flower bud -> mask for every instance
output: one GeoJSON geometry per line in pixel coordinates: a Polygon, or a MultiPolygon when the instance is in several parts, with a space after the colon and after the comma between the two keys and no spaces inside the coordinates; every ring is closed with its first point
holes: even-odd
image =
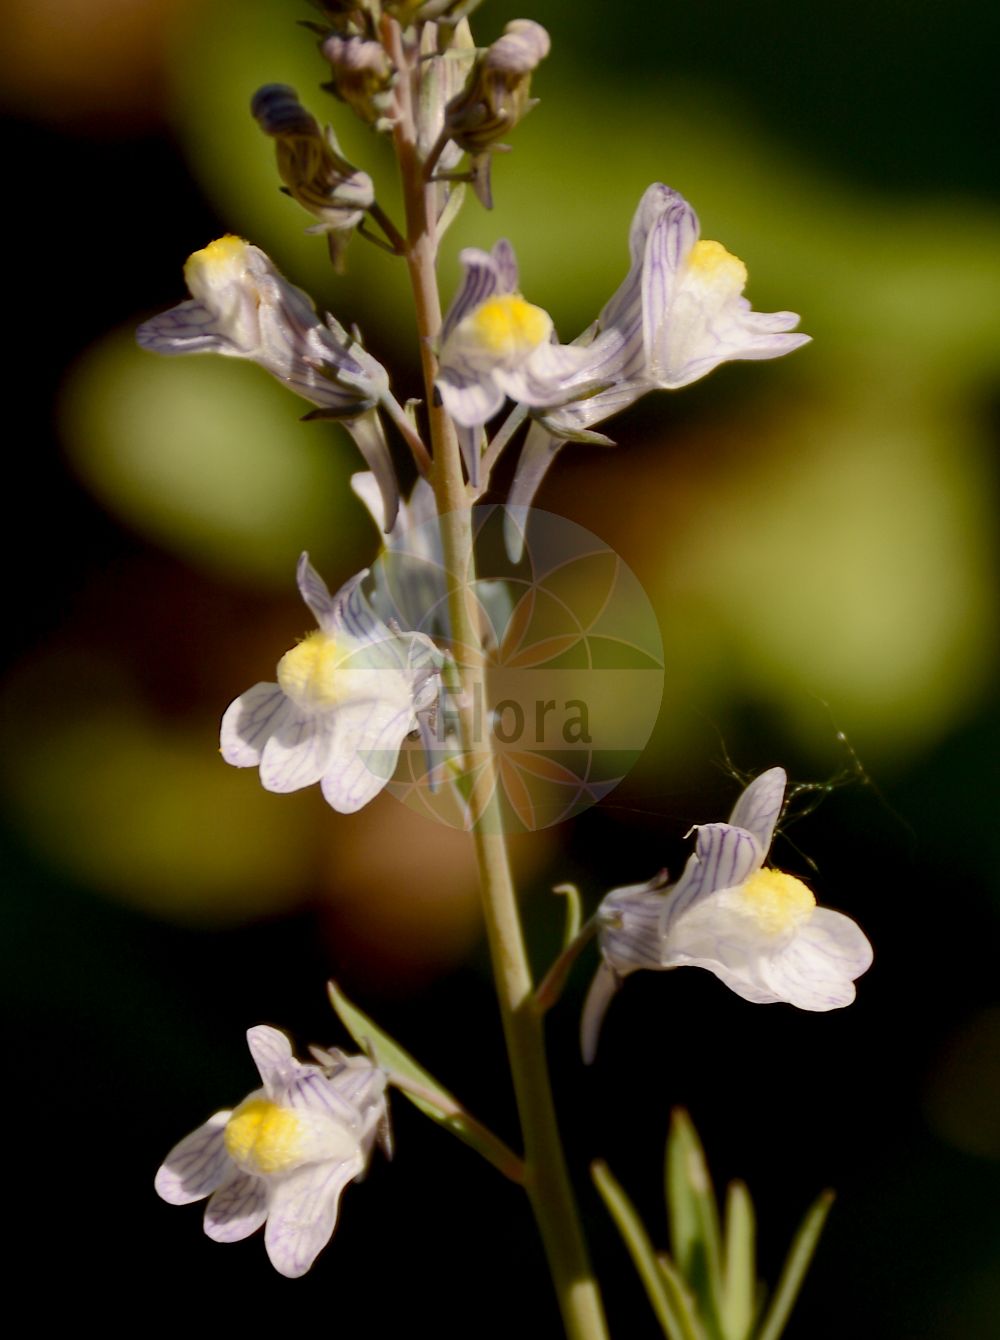
{"type": "Polygon", "coordinates": [[[450,102],[445,111],[445,128],[453,141],[473,157],[472,172],[474,188],[485,205],[490,208],[488,153],[500,147],[499,140],[516,126],[538,101],[530,97],[531,74],[551,49],[547,31],[533,20],[518,19],[508,23],[502,36],[479,56],[465,89],[450,102]]]}
{"type": "Polygon", "coordinates": [[[374,200],[374,187],[368,174],[356,169],[342,156],[331,130],[323,135],[315,118],[299,103],[295,90],[286,85],[270,84],[259,89],[252,100],[251,110],[264,132],[275,138],[277,167],[287,194],[322,221],[313,231],[327,233],[332,258],[336,268],[341,269],[343,252],[352,232],[374,200]]]}
{"type": "Polygon", "coordinates": [[[392,86],[395,80],[395,71],[386,52],[378,42],[365,40],[357,36],[340,36],[334,33],[321,44],[321,53],[329,62],[333,70],[333,80],[324,86],[337,97],[349,105],[362,120],[381,129],[385,126],[392,104],[392,86]]]}

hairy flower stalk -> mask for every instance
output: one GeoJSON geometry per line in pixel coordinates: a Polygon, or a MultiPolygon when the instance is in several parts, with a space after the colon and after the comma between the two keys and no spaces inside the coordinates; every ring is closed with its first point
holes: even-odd
{"type": "MultiPolygon", "coordinates": [[[[525,1146],[525,1183],[548,1255],[566,1330],[571,1340],[597,1340],[607,1334],[599,1293],[589,1264],[558,1133],[544,1047],[542,1020],[533,1007],[532,983],[500,816],[489,732],[482,743],[476,739],[471,707],[475,682],[482,668],[457,665],[460,743],[467,762],[479,764],[481,780],[470,799],[470,822],[478,863],[485,921],[525,1146]]],[[[407,228],[406,255],[414,296],[434,460],[431,480],[438,504],[454,647],[474,648],[478,643],[465,594],[474,574],[469,490],[464,482],[461,453],[455,427],[434,389],[439,367],[434,349],[443,324],[437,282],[435,184],[427,179],[426,161],[419,152],[415,114],[419,77],[415,52],[406,50],[399,24],[387,18],[382,26],[387,48],[399,73],[394,136],[405,201],[407,228]]]]}

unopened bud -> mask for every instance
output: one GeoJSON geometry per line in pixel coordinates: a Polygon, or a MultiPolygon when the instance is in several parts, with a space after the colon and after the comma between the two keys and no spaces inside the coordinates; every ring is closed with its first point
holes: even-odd
{"type": "Polygon", "coordinates": [[[333,69],[333,80],[326,87],[336,96],[349,105],[363,121],[376,126],[385,121],[392,107],[392,88],[395,78],[395,71],[384,49],[378,42],[366,40],[357,36],[342,37],[335,34],[328,37],[321,45],[321,51],[333,69]]]}
{"type": "Polygon", "coordinates": [[[499,143],[537,103],[530,96],[531,75],[550,50],[550,40],[547,31],[535,21],[520,19],[508,23],[502,36],[479,56],[465,89],[450,102],[445,110],[444,126],[451,139],[472,156],[472,183],[484,204],[490,205],[489,190],[488,153],[504,146],[499,143]]]}
{"type": "Polygon", "coordinates": [[[264,132],[275,139],[277,167],[287,193],[303,207],[322,221],[313,231],[327,232],[333,262],[339,269],[347,241],[374,200],[373,184],[368,174],[356,169],[342,156],[332,131],[322,132],[314,117],[299,103],[295,90],[285,85],[274,84],[259,88],[252,101],[251,110],[264,132]]]}

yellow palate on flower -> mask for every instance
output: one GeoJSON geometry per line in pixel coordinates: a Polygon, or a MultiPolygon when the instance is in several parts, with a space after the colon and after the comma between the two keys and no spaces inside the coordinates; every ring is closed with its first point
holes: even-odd
{"type": "Polygon", "coordinates": [[[277,666],[277,680],[284,693],[298,705],[308,708],[326,708],[335,706],[344,697],[347,686],[340,672],[351,652],[321,630],[315,630],[282,657],[277,666]]]}
{"type": "Polygon", "coordinates": [[[700,240],[694,244],[689,254],[687,263],[691,276],[714,286],[718,285],[740,290],[746,285],[748,273],[744,262],[729,252],[721,243],[711,240],[700,240]]]}
{"type": "Polygon", "coordinates": [[[503,295],[486,300],[468,319],[468,327],[480,346],[499,357],[508,357],[527,354],[547,339],[551,331],[551,319],[543,309],[528,303],[518,295],[503,295]]]}
{"type": "Polygon", "coordinates": [[[241,1104],[228,1120],[224,1133],[225,1147],[231,1158],[246,1171],[262,1174],[269,1174],[283,1171],[294,1165],[300,1157],[303,1133],[301,1124],[294,1113],[262,1098],[252,1098],[241,1104]]]}
{"type": "Polygon", "coordinates": [[[777,934],[791,928],[806,918],[816,905],[814,896],[801,880],[779,871],[765,868],[756,872],[742,885],[740,891],[747,907],[762,930],[770,934],[777,934]]]}
{"type": "Polygon", "coordinates": [[[242,268],[247,243],[241,238],[232,234],[227,234],[190,255],[185,263],[184,272],[189,288],[193,278],[196,282],[200,276],[230,269],[242,268]]]}

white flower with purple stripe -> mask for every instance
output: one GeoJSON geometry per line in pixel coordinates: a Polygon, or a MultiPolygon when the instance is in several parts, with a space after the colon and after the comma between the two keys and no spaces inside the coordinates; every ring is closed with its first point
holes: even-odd
{"type": "Polygon", "coordinates": [[[253,361],[317,409],[311,417],[333,417],[342,420],[378,481],[390,525],[395,515],[399,493],[391,458],[375,409],[379,404],[398,422],[406,417],[389,391],[387,372],[331,315],[321,322],[310,296],[287,281],[262,250],[233,235],[225,235],[188,257],[184,275],[192,298],[142,324],[135,335],[141,347],[165,355],[214,353],[253,361]]]}
{"type": "Polygon", "coordinates": [[[422,634],[394,632],[374,614],[361,589],[367,569],[350,580],[333,597],[303,553],[298,564],[298,588],[320,626],[282,656],[277,667],[277,683],[260,682],[234,701],[224,715],[221,728],[221,750],[224,760],[238,767],[259,766],[261,785],[273,792],[292,792],[319,781],[325,799],[338,812],[354,813],[382,790],[393,774],[404,737],[419,726],[421,715],[433,709],[439,694],[441,657],[431,640],[422,634]]]}
{"type": "Polygon", "coordinates": [[[593,1059],[603,1014],[624,976],[640,968],[702,967],[708,969],[741,997],[755,1003],[785,1002],[809,1011],[826,1011],[848,1005],[855,999],[854,982],[872,963],[872,946],[855,922],[842,913],[819,906],[803,881],[764,865],[782,806],[787,776],[781,768],[773,768],[756,778],[739,797],[728,822],[697,827],[696,849],[677,884],[664,890],[664,881],[610,891],[598,911],[602,960],[585,1004],[580,1034],[585,1060],[593,1059]]]}
{"type": "Polygon", "coordinates": [[[552,320],[544,310],[529,303],[518,293],[518,270],[510,243],[500,240],[490,253],[469,248],[459,255],[466,274],[444,320],[440,340],[440,365],[436,384],[446,411],[459,427],[471,483],[479,486],[479,430],[502,408],[506,397],[535,410],[556,406],[597,386],[588,369],[600,359],[600,350],[578,346],[564,346],[556,342],[552,320]]]}
{"type": "Polygon", "coordinates": [[[219,1111],[171,1150],[154,1179],[157,1193],[171,1204],[184,1205],[208,1198],[203,1224],[207,1235],[218,1242],[239,1242],[265,1224],[265,1246],[273,1267],[292,1279],[306,1274],[334,1231],[341,1193],[349,1182],[365,1174],[375,1141],[391,1154],[385,1075],[364,1056],[349,1057],[336,1050],[323,1054],[327,1064],[302,1063],[294,1058],[288,1038],[279,1030],[264,1025],[250,1029],[246,1037],[262,1083],[234,1109],[219,1111]]]}
{"type": "Polygon", "coordinates": [[[796,312],[757,313],[742,294],[747,278],[746,265],[717,242],[699,239],[699,222],[693,209],[677,191],[654,182],[642,196],[629,229],[630,269],[622,284],[602,310],[596,322],[574,342],[590,348],[593,356],[587,375],[600,387],[594,395],[584,391],[533,423],[523,448],[509,496],[510,507],[527,509],[554,458],[566,440],[609,440],[593,433],[592,426],[625,409],[651,389],[680,389],[727,361],[768,359],[788,353],[809,341],[808,335],[790,333],[800,320],[796,312]]]}

